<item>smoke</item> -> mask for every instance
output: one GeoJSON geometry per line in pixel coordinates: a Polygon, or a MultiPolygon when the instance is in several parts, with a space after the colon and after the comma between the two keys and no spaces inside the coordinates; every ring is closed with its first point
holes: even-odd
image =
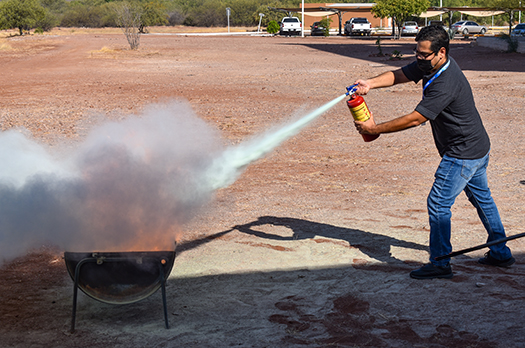
{"type": "Polygon", "coordinates": [[[195,115],[186,103],[176,102],[148,107],[141,116],[131,116],[120,122],[110,122],[94,128],[83,142],[72,148],[65,143],[50,149],[15,129],[0,133],[0,262],[21,255],[30,248],[49,243],[68,251],[131,251],[172,250],[179,227],[198,212],[199,208],[209,201],[214,191],[232,184],[249,164],[264,156],[343,99],[342,95],[295,121],[281,126],[267,133],[226,149],[221,149],[219,135],[195,115]]]}
{"type": "Polygon", "coordinates": [[[214,190],[200,179],[221,147],[219,138],[212,128],[196,117],[188,105],[180,102],[173,102],[166,105],[156,105],[149,108],[140,116],[131,116],[120,122],[107,123],[93,129],[84,141],[73,148],[65,143],[50,148],[15,130],[0,132],[0,259],[11,259],[24,253],[30,248],[46,243],[51,243],[69,251],[87,251],[172,250],[178,227],[193,215],[211,196],[214,190]]]}

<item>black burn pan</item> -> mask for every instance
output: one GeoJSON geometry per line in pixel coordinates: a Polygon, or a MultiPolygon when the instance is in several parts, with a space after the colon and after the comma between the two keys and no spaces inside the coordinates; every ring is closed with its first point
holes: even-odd
{"type": "Polygon", "coordinates": [[[73,303],[73,314],[71,332],[74,331],[76,311],[77,289],[81,289],[85,294],[94,299],[108,304],[127,304],[139,301],[148,297],[161,288],[163,299],[166,328],[168,328],[165,287],[165,283],[172,269],[175,259],[175,251],[149,251],[147,252],[64,252],[64,259],[69,273],[75,284],[73,303]]]}

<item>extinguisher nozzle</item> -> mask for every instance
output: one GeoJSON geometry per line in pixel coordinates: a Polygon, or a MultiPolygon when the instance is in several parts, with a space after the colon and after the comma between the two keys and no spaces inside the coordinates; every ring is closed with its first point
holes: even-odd
{"type": "Polygon", "coordinates": [[[358,84],[357,86],[357,84],[353,84],[353,85],[346,87],[347,91],[346,95],[348,96],[354,94],[356,92],[358,84]]]}

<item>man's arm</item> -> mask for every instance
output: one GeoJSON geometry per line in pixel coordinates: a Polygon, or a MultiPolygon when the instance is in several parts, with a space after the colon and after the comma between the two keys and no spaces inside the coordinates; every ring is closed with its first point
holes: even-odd
{"type": "Polygon", "coordinates": [[[429,120],[416,111],[414,111],[407,115],[385,122],[376,125],[372,114],[370,119],[365,122],[354,121],[355,126],[359,133],[364,134],[373,134],[390,133],[399,131],[414,127],[419,125],[429,120]]]}
{"type": "Polygon", "coordinates": [[[370,89],[386,87],[401,83],[406,83],[410,81],[405,75],[401,69],[393,71],[389,71],[370,79],[364,80],[356,80],[357,87],[356,94],[363,95],[367,94],[370,89]]]}

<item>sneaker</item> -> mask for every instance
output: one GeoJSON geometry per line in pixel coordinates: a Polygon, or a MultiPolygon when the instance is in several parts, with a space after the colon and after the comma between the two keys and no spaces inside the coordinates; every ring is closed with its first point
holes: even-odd
{"type": "Polygon", "coordinates": [[[495,266],[502,267],[509,267],[513,264],[515,263],[515,259],[512,257],[509,258],[504,260],[500,260],[495,258],[491,256],[490,252],[489,250],[486,254],[485,252],[485,257],[478,259],[478,263],[485,265],[495,266]]]}
{"type": "Polygon", "coordinates": [[[423,279],[444,278],[449,279],[453,277],[452,269],[449,263],[445,266],[437,266],[431,263],[429,263],[414,271],[410,272],[410,277],[417,279],[423,279]]]}

